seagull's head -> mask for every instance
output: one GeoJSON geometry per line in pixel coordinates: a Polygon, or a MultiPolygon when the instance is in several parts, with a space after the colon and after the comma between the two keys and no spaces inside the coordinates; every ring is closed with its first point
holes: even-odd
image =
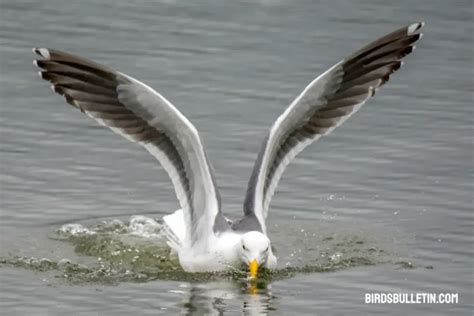
{"type": "Polygon", "coordinates": [[[250,277],[252,279],[256,277],[259,267],[260,266],[266,264],[269,255],[270,247],[270,241],[268,237],[264,234],[260,232],[256,231],[251,231],[243,234],[241,241],[241,258],[244,263],[249,267],[250,277]]]}

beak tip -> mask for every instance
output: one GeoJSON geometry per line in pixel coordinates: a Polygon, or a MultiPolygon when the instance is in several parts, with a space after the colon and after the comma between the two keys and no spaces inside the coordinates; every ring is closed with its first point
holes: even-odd
{"type": "Polygon", "coordinates": [[[249,271],[250,275],[249,279],[256,279],[259,266],[259,265],[256,259],[255,259],[249,263],[249,271]]]}

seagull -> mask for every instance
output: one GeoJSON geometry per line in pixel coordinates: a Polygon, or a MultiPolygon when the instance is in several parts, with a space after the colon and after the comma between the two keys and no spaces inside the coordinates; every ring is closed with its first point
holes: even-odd
{"type": "Polygon", "coordinates": [[[53,91],[63,96],[68,103],[99,123],[132,142],[139,144],[158,160],[171,179],[180,207],[177,211],[163,218],[169,245],[178,256],[180,265],[186,272],[211,272],[246,268],[250,279],[256,279],[260,267],[277,268],[277,259],[273,253],[270,239],[267,234],[266,220],[271,200],[283,172],[296,155],[313,142],[330,133],[361,108],[402,64],[402,58],[415,50],[414,43],[422,37],[421,29],[424,23],[413,23],[380,38],[338,62],[310,83],[303,91],[275,121],[263,141],[250,177],[243,205],[243,218],[232,222],[224,216],[213,170],[196,128],[179,110],[159,93],[131,76],[72,54],[48,48],[33,48],[34,53],[42,57],[33,63],[42,70],[38,73],[41,78],[51,83],[53,91]]]}

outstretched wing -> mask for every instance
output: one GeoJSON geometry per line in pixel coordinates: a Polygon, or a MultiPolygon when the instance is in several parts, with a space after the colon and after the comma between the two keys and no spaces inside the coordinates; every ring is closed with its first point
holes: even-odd
{"type": "Polygon", "coordinates": [[[42,69],[40,77],[52,83],[52,90],[65,97],[66,101],[86,114],[102,125],[107,126],[116,133],[133,142],[140,144],[158,160],[171,178],[177,197],[185,215],[187,241],[191,244],[207,240],[207,236],[217,229],[225,229],[225,220],[220,211],[220,199],[210,165],[196,129],[169,101],[148,86],[133,78],[109,68],[64,52],[43,48],[38,48],[33,51],[44,59],[34,61],[36,65],[42,69]]]}
{"type": "Polygon", "coordinates": [[[247,217],[255,214],[264,230],[270,202],[282,173],[293,158],[307,146],[321,137],[328,134],[358,110],[374,94],[377,89],[388,81],[391,74],[401,67],[403,57],[411,53],[414,49],[413,43],[420,39],[422,35],[419,31],[424,23],[414,23],[389,34],[375,41],[336,64],[309,84],[276,121],[264,141],[253,170],[248,186],[244,206],[244,212],[247,217]]]}

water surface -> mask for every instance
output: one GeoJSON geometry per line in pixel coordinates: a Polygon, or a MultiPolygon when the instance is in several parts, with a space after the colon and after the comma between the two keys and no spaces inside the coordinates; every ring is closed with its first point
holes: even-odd
{"type": "Polygon", "coordinates": [[[98,3],[91,1],[6,1],[1,2],[0,65],[0,92],[1,308],[6,314],[155,314],[362,314],[469,314],[473,303],[472,128],[473,82],[472,1],[432,1],[428,3],[364,1],[333,1],[319,4],[312,1],[193,1],[191,5],[172,1],[98,3]],[[279,271],[268,274],[251,290],[238,273],[193,276],[183,273],[169,255],[160,234],[159,218],[178,207],[169,179],[154,159],[140,148],[98,126],[65,104],[36,75],[31,47],[44,46],[70,51],[116,68],[149,84],[171,100],[197,127],[214,165],[226,216],[239,217],[246,185],[260,142],[270,125],[307,83],[337,61],[373,39],[403,25],[420,20],[426,21],[425,35],[414,54],[407,58],[404,68],[358,113],[330,135],[307,149],[287,168],[272,203],[269,220],[270,234],[279,256],[279,271]],[[459,305],[365,305],[365,292],[459,292],[459,305]],[[130,225],[141,214],[142,227],[130,225]]]}

